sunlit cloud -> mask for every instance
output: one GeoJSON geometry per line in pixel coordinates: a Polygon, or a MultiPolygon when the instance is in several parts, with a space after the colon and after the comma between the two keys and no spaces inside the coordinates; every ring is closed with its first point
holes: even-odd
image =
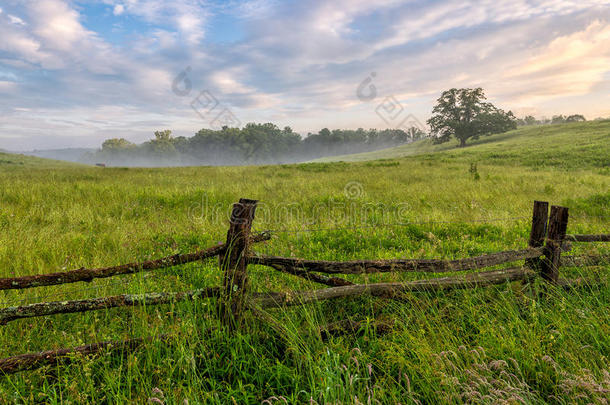
{"type": "Polygon", "coordinates": [[[529,59],[522,65],[508,72],[503,76],[512,84],[527,83],[531,89],[520,97],[532,99],[538,99],[551,97],[587,94],[597,85],[605,80],[604,75],[609,71],[610,63],[610,26],[598,20],[593,22],[583,30],[567,35],[558,37],[551,42],[534,56],[529,59]]]}

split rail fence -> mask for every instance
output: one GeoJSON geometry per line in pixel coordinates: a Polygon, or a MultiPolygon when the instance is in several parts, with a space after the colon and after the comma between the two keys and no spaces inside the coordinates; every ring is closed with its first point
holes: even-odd
{"type": "MultiPolygon", "coordinates": [[[[566,235],[569,208],[558,206],[549,207],[547,202],[535,201],[528,247],[520,250],[513,250],[454,260],[427,259],[327,261],[253,254],[250,248],[251,244],[271,239],[268,232],[252,234],[251,230],[257,204],[256,200],[242,199],[233,205],[226,243],[193,253],[179,254],[154,260],[111,267],[89,269],[83,268],[65,272],[0,279],[0,290],[21,289],[80,282],[165,268],[219,256],[219,265],[224,274],[222,286],[210,287],[185,292],[158,292],[142,294],[128,294],[70,301],[43,302],[26,305],[0,308],[0,325],[19,319],[122,307],[149,306],[205,298],[218,298],[218,316],[228,330],[238,328],[246,311],[281,328],[263,309],[299,305],[344,297],[368,295],[381,298],[399,299],[407,292],[433,291],[490,286],[518,280],[530,281],[539,276],[548,282],[560,286],[575,286],[579,280],[559,279],[560,266],[582,266],[608,263],[608,256],[561,256],[562,251],[569,250],[571,242],[610,242],[610,234],[588,235],[566,235]],[[256,293],[249,291],[247,267],[252,264],[266,266],[281,272],[300,277],[327,287],[315,290],[256,293]],[[477,270],[523,260],[523,265],[507,268],[473,272],[462,276],[451,276],[406,282],[358,284],[336,275],[344,275],[398,272],[452,273],[477,270]]],[[[167,335],[96,343],[78,347],[25,354],[0,359],[0,372],[8,374],[69,361],[72,355],[78,353],[86,355],[106,350],[113,351],[130,350],[154,339],[170,339],[167,335]]],[[[346,328],[354,330],[360,326],[357,322],[343,321],[322,330],[323,334],[346,328]]]]}

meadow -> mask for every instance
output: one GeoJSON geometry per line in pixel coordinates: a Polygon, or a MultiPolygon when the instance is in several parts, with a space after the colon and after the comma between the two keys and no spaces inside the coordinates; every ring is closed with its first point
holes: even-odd
{"type": "MultiPolygon", "coordinates": [[[[266,166],[157,168],[99,168],[0,153],[0,276],[5,277],[125,263],[208,247],[225,240],[230,206],[241,197],[260,200],[254,224],[255,231],[272,230],[272,240],[252,247],[258,253],[333,260],[389,258],[458,258],[527,246],[534,199],[570,207],[569,233],[608,233],[610,229],[610,121],[596,122],[525,128],[481,139],[464,148],[421,142],[397,148],[303,164],[266,166]]],[[[588,288],[571,290],[544,289],[540,282],[440,293],[413,293],[400,302],[366,298],[333,301],[302,307],[268,311],[287,331],[283,336],[249,315],[243,329],[232,335],[220,328],[215,316],[215,301],[201,300],[154,307],[125,308],[20,320],[0,326],[0,357],[100,341],[169,333],[175,338],[168,342],[154,341],[131,353],[74,359],[70,365],[0,377],[0,403],[157,403],[176,404],[219,403],[482,403],[607,403],[610,393],[610,293],[607,266],[562,269],[562,276],[594,280],[588,288]],[[361,336],[347,335],[323,341],[317,331],[320,325],[347,318],[357,320],[382,319],[396,321],[394,332],[380,337],[369,327],[361,336]]],[[[84,283],[0,293],[2,306],[130,293],[188,290],[222,283],[217,259],[162,270],[84,283]]],[[[319,288],[309,282],[256,266],[249,266],[250,282],[255,291],[319,288]]],[[[418,274],[350,276],[359,282],[424,278],[418,274]]],[[[571,254],[609,253],[609,244],[575,244],[571,254]]]]}

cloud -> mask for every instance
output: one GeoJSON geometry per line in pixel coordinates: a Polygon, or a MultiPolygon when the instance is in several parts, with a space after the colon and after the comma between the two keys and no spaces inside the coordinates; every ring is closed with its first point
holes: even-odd
{"type": "MultiPolygon", "coordinates": [[[[57,70],[77,67],[99,73],[111,73],[111,47],[98,37],[96,33],[85,28],[80,21],[80,15],[63,1],[57,0],[43,0],[35,2],[28,2],[25,7],[19,8],[27,15],[27,22],[20,19],[22,23],[0,24],[0,36],[4,37],[0,45],[0,50],[6,51],[15,64],[26,62],[32,70],[37,68],[57,70]]],[[[9,21],[14,21],[11,17],[9,13],[9,21]]],[[[4,18],[0,14],[0,22],[4,18]]]]}
{"type": "Polygon", "coordinates": [[[81,24],[79,20],[79,14],[62,1],[54,0],[39,0],[36,5],[28,8],[28,12],[33,25],[33,33],[44,43],[46,47],[59,51],[72,51],[76,45],[94,37],[94,33],[85,29],[81,24]]]}
{"type": "Polygon", "coordinates": [[[507,82],[517,86],[521,83],[525,83],[529,86],[529,90],[519,95],[519,97],[535,98],[539,100],[551,97],[587,94],[598,84],[603,82],[605,74],[610,70],[610,26],[597,19],[583,30],[557,37],[522,64],[511,69],[502,76],[507,82]]]}
{"type": "Polygon", "coordinates": [[[241,19],[256,19],[267,18],[274,13],[279,4],[279,0],[256,0],[236,1],[234,0],[225,2],[222,10],[241,19]]]}
{"type": "Polygon", "coordinates": [[[12,92],[17,88],[17,84],[15,82],[11,81],[4,81],[0,80],[0,93],[3,93],[12,92]]]}
{"type": "Polygon", "coordinates": [[[8,16],[9,20],[12,24],[21,25],[25,25],[25,22],[20,18],[16,16],[9,14],[8,16]]]}
{"type": "MultiPolygon", "coordinates": [[[[19,134],[25,146],[34,144],[36,139],[51,144],[65,142],[92,146],[99,145],[100,137],[114,133],[138,141],[160,127],[169,127],[188,135],[207,125],[189,106],[194,96],[206,89],[243,122],[275,120],[280,126],[289,125],[301,132],[328,127],[387,127],[375,113],[376,104],[391,94],[423,122],[441,91],[451,87],[483,86],[491,100],[502,107],[551,115],[565,108],[574,109],[573,98],[589,95],[599,102],[582,103],[584,114],[601,115],[610,73],[610,7],[601,1],[541,0],[422,1],[314,0],[288,3],[272,0],[214,3],[201,0],[101,0],[106,8],[102,15],[87,3],[64,0],[19,1],[7,0],[0,12],[0,134],[19,134]],[[369,102],[360,101],[355,90],[373,71],[377,98],[369,102]],[[172,92],[172,81],[188,66],[192,91],[183,97],[172,92]],[[116,24],[120,15],[120,27],[115,30],[99,28],[103,23],[116,24]]],[[[15,148],[0,141],[0,147],[15,148]]]]}
{"type": "Polygon", "coordinates": [[[173,1],[157,0],[125,0],[124,2],[115,4],[114,11],[120,6],[121,13],[129,14],[140,18],[149,23],[164,25],[168,23],[172,25],[186,42],[190,45],[197,45],[204,38],[207,19],[210,17],[210,11],[203,1],[197,0],[177,0],[173,1]]]}

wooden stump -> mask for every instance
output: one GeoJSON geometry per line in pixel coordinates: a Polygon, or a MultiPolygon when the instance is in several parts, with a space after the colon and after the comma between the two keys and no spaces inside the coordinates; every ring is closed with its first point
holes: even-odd
{"type": "Polygon", "coordinates": [[[559,276],[560,259],[562,247],[562,243],[565,237],[568,223],[568,208],[559,206],[552,206],[549,219],[547,239],[545,247],[545,260],[542,262],[541,273],[542,278],[552,283],[557,283],[559,276]]]}
{"type": "Polygon", "coordinates": [[[241,199],[233,205],[226,242],[226,252],[221,258],[221,268],[224,272],[223,287],[221,297],[219,301],[220,319],[230,330],[238,326],[244,307],[248,284],[247,269],[247,257],[251,227],[255,212],[257,200],[241,199]]]}
{"type": "MultiPolygon", "coordinates": [[[[528,246],[534,248],[543,247],[547,231],[548,211],[548,202],[538,201],[534,201],[532,224],[528,246]]],[[[525,259],[525,265],[535,271],[540,271],[542,259],[540,258],[525,259]]]]}

